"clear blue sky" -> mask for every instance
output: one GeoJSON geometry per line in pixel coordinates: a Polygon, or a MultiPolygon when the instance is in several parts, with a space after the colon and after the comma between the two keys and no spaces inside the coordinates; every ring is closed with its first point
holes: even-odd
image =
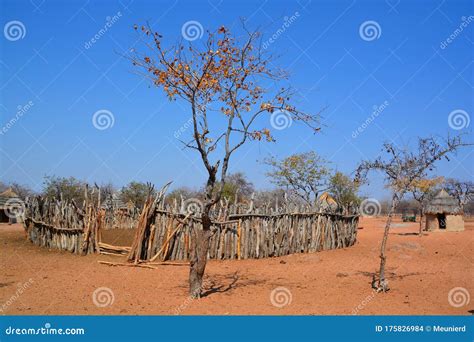
{"type": "MultiPolygon", "coordinates": [[[[384,141],[393,141],[400,145],[409,144],[419,135],[443,135],[467,132],[472,141],[472,124],[458,131],[449,126],[448,117],[451,111],[469,121],[473,113],[473,69],[474,16],[473,1],[181,1],[39,1],[2,1],[0,7],[0,24],[4,29],[0,41],[1,117],[0,180],[21,182],[39,190],[44,175],[72,176],[92,182],[112,182],[119,187],[133,180],[154,182],[158,185],[172,179],[175,186],[200,187],[205,179],[204,169],[196,152],[183,149],[174,134],[191,116],[185,104],[171,103],[155,88],[133,73],[133,66],[119,55],[135,45],[137,37],[132,27],[148,20],[168,41],[180,40],[182,25],[191,20],[198,21],[204,29],[215,29],[223,24],[238,31],[240,17],[246,17],[250,28],[262,28],[267,38],[275,35],[276,39],[267,48],[280,55],[279,65],[291,71],[293,86],[299,90],[298,105],[306,111],[317,111],[328,105],[323,117],[324,129],[317,136],[295,122],[289,128],[275,132],[276,143],[252,142],[235,154],[230,172],[244,171],[258,188],[270,188],[261,160],[270,154],[283,157],[293,153],[314,150],[332,162],[332,168],[351,173],[360,160],[377,156],[384,141]],[[114,125],[102,131],[95,128],[92,122],[93,114],[102,109],[110,111],[114,118],[114,125]],[[108,19],[113,21],[108,30],[86,49],[87,44],[106,24],[108,19]],[[353,132],[369,117],[375,119],[356,137],[353,132]],[[29,106],[13,125],[5,126],[17,116],[18,106],[29,106]],[[374,117],[373,107],[385,104],[383,111],[374,117]],[[284,20],[293,17],[293,21],[281,32],[284,20]],[[362,23],[369,24],[368,31],[360,30],[362,23]]],[[[450,163],[442,162],[437,172],[444,176],[473,179],[473,149],[464,149],[450,163]]],[[[379,197],[384,185],[375,176],[371,185],[364,190],[365,194],[379,197]]]]}

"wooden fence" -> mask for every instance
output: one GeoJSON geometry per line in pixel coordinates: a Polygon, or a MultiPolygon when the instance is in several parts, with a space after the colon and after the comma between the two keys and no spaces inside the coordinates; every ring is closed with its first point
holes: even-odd
{"type": "MultiPolygon", "coordinates": [[[[353,245],[356,240],[358,220],[358,215],[346,215],[323,212],[309,212],[307,213],[249,214],[236,214],[228,216],[228,220],[221,223],[214,222],[210,244],[209,259],[237,259],[262,258],[348,247],[353,245]]],[[[149,237],[143,241],[144,245],[142,249],[141,259],[150,260],[160,251],[160,260],[187,260],[191,255],[195,229],[203,229],[199,218],[188,218],[185,224],[179,224],[184,221],[185,215],[161,210],[157,210],[155,221],[151,228],[149,237]]]]}
{"type": "MultiPolygon", "coordinates": [[[[136,235],[132,246],[112,246],[101,241],[101,230],[106,227],[106,213],[98,207],[86,204],[85,209],[80,209],[73,203],[65,203],[48,201],[37,198],[27,202],[25,228],[29,239],[38,246],[70,251],[77,254],[98,253],[128,255],[129,261],[170,260],[188,260],[191,255],[196,231],[203,228],[198,213],[189,212],[186,201],[165,206],[163,201],[149,198],[136,221],[136,235]]],[[[267,207],[254,208],[253,204],[244,205],[221,202],[214,211],[209,255],[209,259],[239,259],[262,258],[348,247],[355,243],[359,216],[354,212],[350,214],[339,212],[337,208],[320,206],[311,208],[298,207],[289,203],[275,208],[267,207]]]]}

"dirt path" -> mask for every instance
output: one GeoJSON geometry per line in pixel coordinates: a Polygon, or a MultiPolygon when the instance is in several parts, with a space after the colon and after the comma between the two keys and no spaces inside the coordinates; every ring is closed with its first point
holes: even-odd
{"type": "MultiPolygon", "coordinates": [[[[26,240],[21,226],[0,225],[0,314],[204,314],[208,315],[235,314],[362,314],[467,314],[474,309],[474,298],[466,306],[454,307],[448,302],[448,294],[452,288],[460,287],[474,297],[473,272],[473,244],[474,222],[467,223],[465,232],[431,233],[421,238],[415,235],[419,224],[396,222],[389,239],[388,267],[391,292],[384,294],[374,294],[370,287],[371,275],[378,267],[378,251],[384,219],[362,219],[356,245],[348,249],[259,260],[227,261],[210,261],[207,269],[208,295],[200,300],[187,299],[187,282],[188,268],[181,266],[160,266],[157,270],[99,265],[98,260],[120,261],[122,258],[93,255],[82,257],[63,252],[50,251],[34,246],[26,240]],[[275,305],[290,303],[282,307],[274,306],[269,298],[275,289],[280,292],[273,297],[275,305]],[[95,290],[96,299],[97,306],[93,300],[95,290]],[[100,303],[110,304],[101,308],[100,303]]],[[[454,299],[463,299],[461,294],[454,299]]]]}

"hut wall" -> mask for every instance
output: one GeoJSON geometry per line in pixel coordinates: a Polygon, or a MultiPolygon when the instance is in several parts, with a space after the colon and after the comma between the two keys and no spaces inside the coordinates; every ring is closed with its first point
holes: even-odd
{"type": "Polygon", "coordinates": [[[426,230],[429,231],[433,231],[439,229],[439,226],[437,216],[433,214],[426,214],[425,221],[426,219],[426,230]]]}
{"type": "Polygon", "coordinates": [[[427,214],[425,218],[426,220],[426,231],[444,231],[442,230],[450,231],[464,231],[464,221],[462,215],[446,215],[445,220],[446,218],[446,229],[440,229],[438,219],[436,214],[427,214]]]}
{"type": "Polygon", "coordinates": [[[446,230],[451,231],[464,231],[464,223],[463,216],[461,215],[447,215],[446,218],[446,230]]]}

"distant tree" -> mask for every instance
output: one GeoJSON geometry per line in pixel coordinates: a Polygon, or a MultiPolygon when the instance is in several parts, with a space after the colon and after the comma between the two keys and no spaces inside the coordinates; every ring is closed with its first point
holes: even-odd
{"type": "Polygon", "coordinates": [[[317,198],[319,193],[327,188],[330,171],[328,166],[328,162],[314,151],[297,154],[294,154],[279,161],[273,157],[268,158],[264,160],[265,164],[271,167],[271,171],[267,172],[267,176],[269,177],[271,182],[279,187],[292,190],[309,205],[313,204],[317,198]]]}
{"type": "Polygon", "coordinates": [[[388,143],[384,144],[384,149],[388,155],[384,158],[380,157],[372,161],[363,161],[357,169],[356,178],[356,182],[366,181],[368,172],[372,170],[376,170],[383,173],[387,183],[393,192],[392,194],[391,205],[385,227],[380,252],[380,267],[377,281],[374,275],[372,286],[379,291],[385,292],[389,290],[388,284],[385,278],[386,250],[386,246],[391,225],[392,217],[398,205],[405,195],[413,187],[415,183],[426,177],[428,172],[433,170],[436,162],[444,158],[448,160],[448,155],[455,152],[462,146],[468,145],[462,142],[461,136],[457,136],[452,138],[448,136],[446,140],[440,143],[435,139],[431,137],[418,139],[418,149],[412,152],[407,149],[401,149],[392,143],[388,143]]]}
{"type": "Polygon", "coordinates": [[[238,172],[233,174],[229,174],[225,182],[222,192],[222,197],[226,199],[231,202],[235,202],[236,200],[240,201],[244,200],[248,200],[252,194],[255,190],[253,184],[246,178],[245,174],[241,172],[238,172]]]}
{"type": "Polygon", "coordinates": [[[420,214],[419,235],[420,236],[422,235],[422,231],[424,212],[424,208],[426,204],[426,201],[430,199],[434,194],[438,186],[444,181],[444,177],[437,177],[435,178],[421,178],[413,181],[409,188],[409,192],[410,191],[414,199],[418,202],[420,214]]]}
{"type": "Polygon", "coordinates": [[[285,190],[281,189],[274,189],[272,190],[266,190],[256,191],[254,198],[254,203],[256,207],[262,207],[266,206],[274,208],[281,207],[285,204],[286,200],[286,196],[285,190]]]}
{"type": "Polygon", "coordinates": [[[0,192],[3,192],[8,189],[8,185],[5,183],[1,181],[0,182],[0,192]]]}
{"type": "Polygon", "coordinates": [[[174,204],[175,199],[179,204],[182,199],[185,200],[189,199],[194,198],[202,200],[203,198],[203,193],[199,191],[197,191],[187,187],[178,187],[172,191],[167,195],[165,199],[166,203],[170,204],[174,204]]]}
{"type": "Polygon", "coordinates": [[[125,203],[131,202],[137,208],[142,208],[146,200],[146,199],[150,192],[150,187],[146,183],[133,181],[127,185],[123,187],[120,191],[120,199],[125,203]]]}
{"type": "Polygon", "coordinates": [[[339,205],[346,209],[354,205],[359,205],[360,199],[357,194],[359,187],[360,186],[356,183],[349,177],[345,175],[341,172],[337,171],[331,177],[329,181],[329,193],[336,201],[339,205]]]}
{"type": "Polygon", "coordinates": [[[86,183],[77,179],[73,177],[68,177],[46,176],[43,182],[43,186],[42,195],[47,198],[52,199],[68,201],[74,201],[78,206],[82,206],[84,201],[86,197],[86,183]]]}
{"type": "Polygon", "coordinates": [[[26,185],[22,185],[15,182],[14,182],[10,184],[10,186],[15,193],[23,200],[24,200],[28,197],[35,195],[35,191],[33,191],[30,187],[26,185]]]}
{"type": "Polygon", "coordinates": [[[14,182],[10,183],[6,183],[0,182],[0,192],[7,191],[5,190],[10,189],[18,195],[18,197],[24,200],[28,197],[35,195],[35,191],[32,190],[29,186],[25,185],[21,185],[18,183],[14,182]]]}
{"type": "Polygon", "coordinates": [[[279,115],[284,120],[300,121],[315,131],[319,130],[319,114],[307,114],[297,109],[290,103],[293,91],[285,82],[288,74],[274,67],[274,59],[262,48],[260,32],[249,32],[244,25],[244,35],[234,35],[224,26],[213,32],[207,31],[207,37],[195,43],[191,42],[185,44],[182,40],[173,45],[165,47],[160,33],[153,31],[150,26],[134,27],[139,32],[147,51],[144,55],[133,49],[130,57],[133,65],[140,69],[142,75],[164,91],[170,100],[179,99],[187,103],[192,121],[192,140],[182,141],[185,146],[196,151],[200,157],[207,173],[207,179],[202,211],[200,215],[203,229],[194,231],[195,236],[191,250],[189,282],[191,297],[200,297],[202,290],[202,282],[207,260],[211,235],[211,210],[221,199],[227,177],[227,173],[232,155],[249,140],[261,140],[274,141],[270,129],[264,127],[254,128],[262,116],[279,115]]]}
{"type": "Polygon", "coordinates": [[[451,179],[447,179],[443,185],[448,193],[454,197],[458,201],[459,205],[463,211],[467,203],[474,201],[474,182],[470,181],[462,181],[455,179],[449,178],[451,179]]]}

